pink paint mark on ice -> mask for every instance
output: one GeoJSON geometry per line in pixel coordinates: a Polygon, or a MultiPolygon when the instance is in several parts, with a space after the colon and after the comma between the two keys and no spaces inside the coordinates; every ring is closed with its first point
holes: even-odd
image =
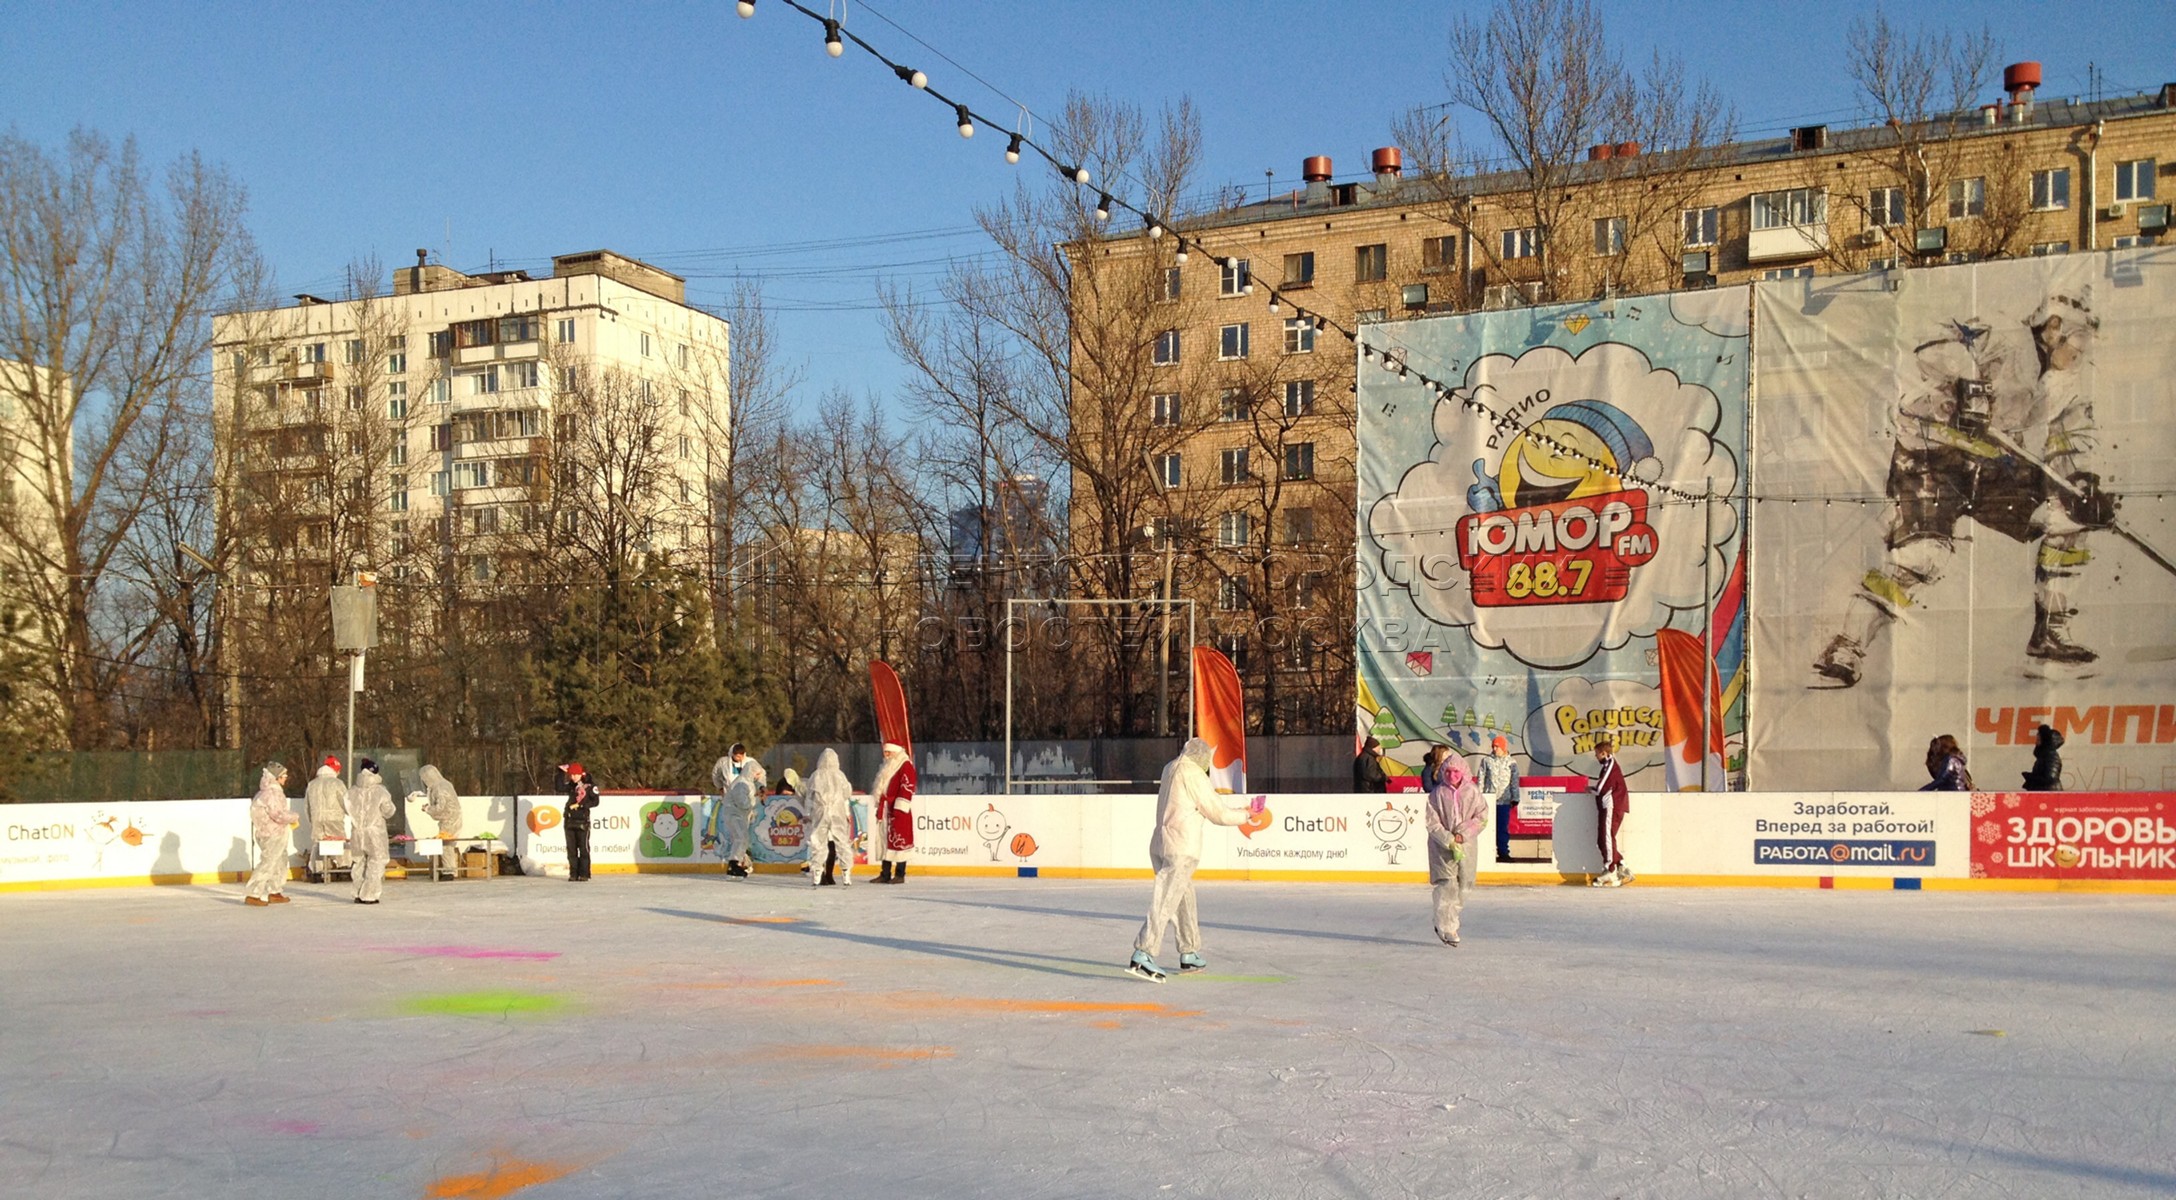
{"type": "Polygon", "coordinates": [[[441,945],[437,946],[393,946],[372,948],[383,952],[426,957],[447,957],[484,960],[547,961],[560,957],[560,951],[511,950],[459,945],[441,945]]]}
{"type": "Polygon", "coordinates": [[[260,1122],[259,1127],[264,1131],[277,1134],[310,1135],[319,1132],[322,1128],[322,1123],[305,1120],[275,1119],[260,1122]]]}

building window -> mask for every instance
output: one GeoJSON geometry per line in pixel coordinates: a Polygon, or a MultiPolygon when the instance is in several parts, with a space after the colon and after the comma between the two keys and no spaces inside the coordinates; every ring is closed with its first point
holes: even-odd
{"type": "Polygon", "coordinates": [[[1166,453],[1158,459],[1158,475],[1161,486],[1166,489],[1175,489],[1182,485],[1182,464],[1181,455],[1177,453],[1166,453]]]}
{"type": "Polygon", "coordinates": [[[304,363],[322,363],[326,361],[326,345],[320,342],[306,344],[298,348],[298,361],[304,363]]]}
{"type": "Polygon", "coordinates": [[[556,340],[561,344],[571,344],[575,341],[576,333],[576,322],[574,318],[559,318],[556,323],[556,340]]]}
{"type": "Polygon", "coordinates": [[[389,510],[395,512],[404,512],[409,510],[409,494],[407,488],[407,476],[397,475],[390,478],[389,510]]]}
{"type": "Polygon", "coordinates": [[[1952,218],[1979,217],[1985,214],[1985,177],[1972,177],[1950,181],[1949,188],[1948,216],[1952,218]]]}
{"type": "Polygon", "coordinates": [[[684,343],[680,343],[677,349],[677,365],[682,369],[686,369],[689,364],[689,347],[684,343]]]}
{"type": "Polygon", "coordinates": [[[1236,323],[1222,326],[1219,332],[1219,358],[1223,360],[1242,359],[1248,357],[1249,345],[1249,327],[1247,323],[1236,323]]]}
{"type": "Polygon", "coordinates": [[[1763,271],[1761,278],[1765,281],[1773,281],[1814,277],[1814,268],[1809,265],[1793,267],[1774,268],[1763,271]]]}
{"type": "Polygon", "coordinates": [[[453,328],[454,340],[457,347],[468,348],[487,346],[493,344],[496,328],[495,321],[488,319],[457,323],[453,328]]]}
{"type": "Polygon", "coordinates": [[[500,374],[495,364],[469,374],[472,395],[498,394],[500,388],[500,374]]]}
{"type": "Polygon", "coordinates": [[[482,488],[490,486],[490,465],[488,460],[457,461],[454,465],[454,485],[456,489],[482,488]]]}
{"type": "Polygon", "coordinates": [[[1284,350],[1287,354],[1310,353],[1315,350],[1315,329],[1311,318],[1289,318],[1284,321],[1284,350]]]}
{"type": "Polygon", "coordinates": [[[1755,230],[1763,230],[1826,224],[1826,190],[1815,188],[1798,188],[1756,194],[1751,197],[1751,227],[1755,230]]]}
{"type": "Polygon", "coordinates": [[[1302,630],[1293,633],[1283,648],[1282,660],[1285,670],[1297,672],[1313,671],[1319,651],[1313,632],[1302,630]]]}
{"type": "Polygon", "coordinates": [[[1313,282],[1315,270],[1315,256],[1313,252],[1300,252],[1283,256],[1283,287],[1299,287],[1310,286],[1313,282]]]}
{"type": "Polygon", "coordinates": [[[1901,186],[1872,188],[1868,195],[1868,218],[1871,225],[1878,227],[1890,227],[1907,225],[1908,221],[1905,205],[1905,191],[1901,186]]]}
{"type": "Polygon", "coordinates": [[[683,460],[691,459],[694,455],[694,443],[692,437],[688,435],[680,435],[679,440],[679,457],[683,460]]]}
{"type": "Polygon", "coordinates": [[[431,491],[434,496],[445,496],[449,494],[451,473],[447,471],[438,471],[431,474],[431,491]]]}
{"type": "Polygon", "coordinates": [[[2122,202],[2150,199],[2155,196],[2155,181],[2156,159],[2142,159],[2117,163],[2115,171],[2115,201],[2122,202]]]}
{"type": "Polygon", "coordinates": [[[345,389],[346,403],[347,409],[352,412],[358,412],[362,410],[365,399],[365,389],[358,385],[348,385],[345,389]]]}
{"type": "Polygon", "coordinates": [[[2157,235],[2127,235],[2113,238],[2112,247],[2118,249],[2151,247],[2157,245],[2159,240],[2157,235]]]}
{"type": "Polygon", "coordinates": [[[450,403],[451,385],[450,379],[444,378],[438,378],[431,382],[431,395],[433,403],[443,405],[450,403]]]}
{"type": "Polygon", "coordinates": [[[1387,319],[1387,310],[1378,308],[1358,310],[1355,314],[1355,324],[1365,324],[1383,321],[1387,319]]]}
{"type": "Polygon", "coordinates": [[[579,381],[578,368],[571,366],[561,368],[559,386],[563,391],[572,392],[578,389],[579,381]]]}
{"type": "Polygon", "coordinates": [[[1457,235],[1423,238],[1421,244],[1422,271],[1427,272],[1438,272],[1455,268],[1457,259],[1457,235]]]}
{"type": "Polygon", "coordinates": [[[1160,298],[1165,301],[1175,301],[1181,298],[1183,276],[1180,267],[1173,266],[1164,269],[1161,293],[1160,298]]]}
{"type": "Polygon", "coordinates": [[[360,365],[364,356],[364,346],[361,339],[347,339],[344,344],[343,362],[348,365],[360,365]]]}
{"type": "Polygon", "coordinates": [[[450,356],[454,346],[454,333],[450,330],[432,331],[428,336],[429,356],[436,358],[444,358],[450,356]]]}
{"type": "Polygon", "coordinates": [[[538,362],[532,360],[506,364],[511,380],[511,386],[518,388],[535,388],[539,385],[540,367],[538,362]]]}
{"type": "Polygon", "coordinates": [[[1152,406],[1151,425],[1163,427],[1176,427],[1182,423],[1180,393],[1156,393],[1151,396],[1152,406]]]}
{"type": "Polygon", "coordinates": [[[390,437],[389,464],[393,466],[405,466],[408,461],[407,430],[391,430],[390,437]]]}
{"type": "Polygon", "coordinates": [[[1250,417],[1250,406],[1248,392],[1243,388],[1223,388],[1219,395],[1219,419],[1226,422],[1243,421],[1250,417]]]}
{"type": "Polygon", "coordinates": [[[2070,172],[2068,167],[2034,171],[2031,177],[2031,205],[2033,209],[2042,211],[2067,209],[2070,205],[2070,172]]]}
{"type": "Polygon", "coordinates": [[[1248,451],[1246,447],[1224,449],[1220,453],[1220,482],[1226,486],[1234,486],[1247,482],[1250,477],[1248,467],[1248,451]]]}
{"type": "Polygon", "coordinates": [[[1720,208],[1710,206],[1683,210],[1682,215],[1682,226],[1684,245],[1688,247],[1712,247],[1719,241],[1720,208]]]}
{"type": "Polygon", "coordinates": [[[468,558],[468,573],[471,580],[478,583],[489,583],[493,577],[493,561],[488,555],[475,555],[468,558]]]}
{"type": "Polygon", "coordinates": [[[404,382],[396,381],[387,383],[387,415],[389,420],[404,420],[408,414],[408,385],[404,382]]]}
{"type": "Polygon", "coordinates": [[[1401,289],[1401,304],[1408,309],[1421,309],[1427,306],[1429,299],[1429,285],[1424,283],[1406,284],[1401,289]]]}
{"type": "Polygon", "coordinates": [[[1249,259],[1225,258],[1220,265],[1220,296],[1230,297],[1248,294],[1251,288],[1251,273],[1249,259]]]}
{"type": "Polygon", "coordinates": [[[431,427],[431,449],[436,452],[444,452],[453,448],[453,426],[450,422],[435,425],[431,427]]]}
{"type": "Polygon", "coordinates": [[[1311,416],[1315,411],[1315,380],[1291,380],[1284,384],[1284,415],[1288,418],[1311,416]]]}
{"type": "MultiPolygon", "coordinates": [[[[1217,638],[1218,649],[1232,662],[1235,668],[1243,674],[1248,670],[1248,641],[1243,633],[1221,633],[1217,638]]],[[[1240,608],[1245,608],[1243,586],[1240,595],[1240,608]]]]}
{"type": "Polygon", "coordinates": [[[406,340],[404,336],[396,336],[388,340],[390,347],[386,360],[386,372],[390,375],[401,375],[406,373],[407,363],[406,340]]]}
{"type": "Polygon", "coordinates": [[[1315,509],[1310,508],[1297,508],[1284,511],[1284,541],[1289,544],[1302,545],[1314,542],[1317,538],[1315,509]]]}
{"type": "Polygon", "coordinates": [[[516,315],[499,318],[497,332],[497,342],[504,344],[535,340],[537,336],[537,322],[531,315],[516,315]]]}
{"type": "Polygon", "coordinates": [[[1312,480],[1314,473],[1314,443],[1290,443],[1284,447],[1284,479],[1291,481],[1312,480]]]}
{"type": "Polygon", "coordinates": [[[1225,548],[1237,548],[1246,546],[1250,541],[1251,521],[1249,514],[1238,512],[1223,513],[1219,518],[1217,532],[1217,546],[1225,548]]]}
{"type": "Polygon", "coordinates": [[[1627,237],[1627,219],[1620,216],[1598,218],[1593,222],[1594,242],[1594,253],[1599,256],[1618,256],[1625,253],[1627,237]]]}
{"type": "Polygon", "coordinates": [[[1176,330],[1166,330],[1157,334],[1154,344],[1152,360],[1155,365],[1173,365],[1179,362],[1181,350],[1180,332],[1176,330]]]}
{"type": "Polygon", "coordinates": [[[2071,243],[2065,240],[2061,241],[2040,242],[2032,244],[2030,248],[2030,254],[2035,257],[2042,256],[2065,254],[2070,253],[2071,243]]]}
{"type": "Polygon", "coordinates": [[[1537,257],[1542,240],[1540,227],[1521,227],[1503,230],[1500,239],[1501,257],[1507,260],[1537,257]]]}
{"type": "Polygon", "coordinates": [[[639,348],[640,356],[646,358],[650,357],[652,341],[651,336],[648,332],[644,332],[639,335],[639,348]]]}
{"type": "Polygon", "coordinates": [[[1387,278],[1387,244],[1379,243],[1356,247],[1354,277],[1356,283],[1382,282],[1387,278]]]}
{"type": "Polygon", "coordinates": [[[1218,580],[1217,605],[1219,610],[1228,612],[1241,611],[1247,609],[1247,594],[1244,580],[1234,576],[1224,576],[1218,580]]]}

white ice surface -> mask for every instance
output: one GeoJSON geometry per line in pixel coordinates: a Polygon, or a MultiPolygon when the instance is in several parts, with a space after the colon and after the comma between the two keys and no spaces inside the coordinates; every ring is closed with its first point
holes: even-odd
{"type": "Polygon", "coordinates": [[[2176,1194],[2176,902],[2166,897],[1738,890],[1482,888],[1468,906],[1463,948],[1436,943],[1421,887],[1213,883],[1200,888],[1211,975],[1152,985],[1119,974],[1148,895],[1147,883],[914,879],[904,888],[808,889],[800,877],[612,876],[584,885],[532,879],[389,883],[382,907],[353,906],[344,887],[290,886],[291,906],[245,909],[235,885],[0,896],[0,1195],[48,1198],[518,1195],[522,1197],[1761,1196],[2051,1197],[2176,1194]],[[503,992],[557,1009],[456,1015],[416,1010],[422,997],[503,992]],[[447,947],[557,957],[449,957],[447,947]]]}

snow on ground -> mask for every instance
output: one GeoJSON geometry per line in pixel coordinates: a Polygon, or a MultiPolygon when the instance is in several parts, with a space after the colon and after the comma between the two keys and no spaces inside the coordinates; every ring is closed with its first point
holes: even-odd
{"type": "Polygon", "coordinates": [[[291,906],[245,909],[237,886],[16,894],[0,905],[0,1194],[58,1198],[259,1196],[452,1197],[1718,1196],[2048,1197],[2176,1194],[2176,906],[2167,898],[1923,892],[1483,888],[1469,906],[1462,949],[1433,940],[1424,887],[1211,883],[1200,888],[1210,973],[1155,985],[1119,973],[1148,894],[1147,883],[915,878],[905,887],[807,888],[802,877],[608,876],[583,886],[545,879],[390,884],[382,907],[353,906],[343,886],[290,885],[291,906]]]}

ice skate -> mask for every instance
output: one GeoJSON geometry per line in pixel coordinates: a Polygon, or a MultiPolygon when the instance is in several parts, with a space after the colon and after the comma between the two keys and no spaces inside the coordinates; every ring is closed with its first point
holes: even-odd
{"type": "Polygon", "coordinates": [[[1181,953],[1179,963],[1179,972],[1184,973],[1190,973],[1205,970],[1207,965],[1204,959],[1199,954],[1191,953],[1181,953]]]}
{"type": "Polygon", "coordinates": [[[1860,681],[1865,651],[1861,644],[1847,634],[1837,634],[1817,658],[1813,668],[1816,674],[1831,682],[1827,685],[1814,685],[1850,688],[1860,681]]]}
{"type": "Polygon", "coordinates": [[[1136,951],[1126,969],[1127,973],[1147,981],[1160,983],[1166,981],[1167,975],[1158,968],[1148,954],[1136,951]]]}
{"type": "Polygon", "coordinates": [[[1622,886],[1634,881],[1637,877],[1628,867],[1620,866],[1616,873],[1616,883],[1612,886],[1622,886]]]}
{"type": "Polygon", "coordinates": [[[1590,882],[1591,887],[1606,887],[1615,886],[1616,869],[1605,868],[1602,872],[1596,874],[1590,882]]]}
{"type": "Polygon", "coordinates": [[[2029,677],[2063,679],[2085,678],[2096,672],[2093,666],[2099,658],[2097,653],[2068,639],[2070,612],[2038,610],[2032,635],[2028,643],[2026,673],[2029,677]]]}

